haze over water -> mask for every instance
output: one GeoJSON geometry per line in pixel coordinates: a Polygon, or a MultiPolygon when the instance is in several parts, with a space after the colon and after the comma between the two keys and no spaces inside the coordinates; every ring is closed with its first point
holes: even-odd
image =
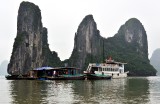
{"type": "Polygon", "coordinates": [[[156,76],[157,77],[130,77],[123,79],[101,80],[55,80],[7,80],[3,77],[0,77],[0,84],[1,82],[0,89],[0,104],[47,104],[71,104],[75,103],[88,104],[155,104],[160,102],[160,77],[156,76]]]}

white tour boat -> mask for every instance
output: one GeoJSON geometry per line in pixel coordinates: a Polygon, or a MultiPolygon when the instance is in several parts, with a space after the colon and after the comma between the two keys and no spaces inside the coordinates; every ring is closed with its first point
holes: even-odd
{"type": "Polygon", "coordinates": [[[112,60],[111,56],[108,60],[107,59],[105,63],[96,64],[98,63],[90,63],[88,66],[87,70],[83,72],[85,73],[83,74],[86,74],[86,76],[89,80],[90,78],[88,77],[95,75],[93,76],[105,75],[112,76],[112,78],[122,78],[127,77],[127,73],[129,73],[129,71],[125,72],[124,69],[124,65],[128,63],[117,62],[113,60],[112,60]]]}

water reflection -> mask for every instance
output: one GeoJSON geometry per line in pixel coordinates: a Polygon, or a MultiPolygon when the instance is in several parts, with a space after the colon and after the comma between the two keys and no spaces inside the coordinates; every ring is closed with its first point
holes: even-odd
{"type": "Polygon", "coordinates": [[[132,104],[134,103],[145,104],[149,103],[149,97],[148,99],[149,93],[149,81],[144,77],[140,78],[129,78],[127,81],[127,83],[125,87],[125,93],[124,98],[127,98],[123,101],[127,104],[132,104]]]}
{"type": "Polygon", "coordinates": [[[99,103],[104,104],[131,104],[136,103],[140,104],[145,104],[149,103],[149,99],[148,97],[150,93],[149,92],[149,87],[150,89],[149,83],[150,83],[148,79],[146,78],[127,78],[123,79],[103,80],[74,80],[61,81],[63,80],[55,81],[37,81],[33,80],[33,81],[26,80],[22,80],[10,81],[10,95],[12,98],[12,103],[15,104],[42,104],[46,103],[51,104],[71,104],[76,103],[91,104],[95,104],[99,103]]]}
{"type": "Polygon", "coordinates": [[[10,104],[12,99],[10,95],[10,89],[9,91],[10,87],[10,83],[9,85],[8,80],[7,82],[3,76],[0,76],[0,104],[10,104]]]}
{"type": "Polygon", "coordinates": [[[75,94],[80,96],[75,96],[75,99],[79,99],[79,102],[88,103],[94,103],[117,104],[130,104],[137,103],[146,104],[148,101],[148,88],[149,88],[148,84],[148,80],[146,79],[139,79],[133,78],[129,78],[127,79],[114,79],[110,81],[102,80],[98,80],[79,82],[74,82],[74,85],[76,86],[73,87],[74,91],[75,94]],[[80,86],[82,87],[77,87],[80,86]]]}
{"type": "Polygon", "coordinates": [[[155,76],[157,77],[150,77],[146,78],[149,80],[149,90],[150,94],[149,97],[151,104],[159,104],[160,100],[160,76],[155,76]]]}
{"type": "Polygon", "coordinates": [[[66,81],[58,80],[60,81],[56,80],[58,81],[49,81],[48,88],[47,87],[48,93],[47,99],[49,104],[60,104],[58,103],[63,104],[72,104],[70,103],[74,102],[73,95],[73,91],[72,87],[73,85],[72,81],[66,81]]]}
{"type": "Polygon", "coordinates": [[[36,81],[24,80],[26,81],[22,80],[14,80],[16,81],[11,81],[11,95],[13,100],[12,103],[21,104],[33,104],[31,103],[39,104],[43,102],[44,102],[44,101],[47,96],[47,83],[44,81],[36,81]]]}

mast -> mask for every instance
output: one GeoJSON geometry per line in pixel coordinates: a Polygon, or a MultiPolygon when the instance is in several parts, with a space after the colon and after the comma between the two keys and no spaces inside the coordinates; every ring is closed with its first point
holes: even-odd
{"type": "Polygon", "coordinates": [[[104,46],[104,38],[102,38],[102,62],[104,63],[105,62],[105,58],[103,57],[105,57],[104,46]]]}

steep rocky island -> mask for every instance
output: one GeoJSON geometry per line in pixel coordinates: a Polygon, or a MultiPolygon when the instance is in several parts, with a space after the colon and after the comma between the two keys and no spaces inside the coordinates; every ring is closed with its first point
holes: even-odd
{"type": "Polygon", "coordinates": [[[74,48],[71,56],[69,60],[68,60],[71,66],[76,66],[82,68],[82,70],[85,70],[89,62],[101,62],[103,58],[102,59],[102,54],[103,50],[102,49],[103,39],[100,35],[100,33],[94,20],[92,15],[87,15],[80,24],[76,33],[75,34],[74,44],[74,48]]]}
{"type": "Polygon", "coordinates": [[[8,65],[8,73],[11,74],[27,74],[28,71],[32,69],[37,67],[46,66],[50,65],[50,63],[58,65],[61,62],[59,58],[58,57],[56,52],[51,52],[48,45],[47,32],[47,28],[43,27],[43,25],[41,21],[41,12],[39,8],[39,7],[32,3],[28,2],[22,2],[20,5],[18,13],[17,28],[17,35],[14,43],[11,57],[10,62],[8,65]]]}
{"type": "Polygon", "coordinates": [[[105,38],[101,36],[96,24],[92,15],[87,15],[82,21],[78,27],[77,31],[75,34],[74,44],[74,48],[70,57],[70,58],[62,62],[55,51],[50,51],[48,43],[47,34],[47,28],[43,27],[41,20],[41,13],[39,7],[32,3],[28,2],[22,2],[19,8],[18,14],[17,31],[17,35],[14,42],[13,49],[9,65],[8,66],[8,74],[26,74],[30,70],[37,67],[46,66],[63,66],[65,62],[70,66],[79,67],[82,71],[85,70],[89,62],[99,63],[104,61],[104,59],[111,56],[114,60],[129,63],[125,66],[126,71],[130,71],[130,75],[135,76],[145,76],[156,75],[156,70],[150,64],[148,57],[148,46],[147,35],[143,26],[139,20],[135,18],[129,19],[125,24],[121,26],[117,34],[116,33],[113,37],[105,38]]]}
{"type": "Polygon", "coordinates": [[[158,75],[160,75],[160,62],[159,64],[160,60],[160,48],[159,48],[155,50],[152,55],[150,59],[150,64],[154,66],[154,68],[158,71],[157,74],[158,75]]]}
{"type": "Polygon", "coordinates": [[[134,18],[129,19],[125,24],[121,26],[117,34],[116,33],[113,37],[105,38],[100,36],[100,33],[97,27],[92,15],[87,15],[83,20],[79,26],[76,35],[75,33],[74,48],[72,54],[69,60],[67,61],[69,62],[71,66],[75,66],[80,67],[84,70],[85,70],[89,62],[95,62],[99,63],[104,61],[104,58],[110,57],[110,56],[115,60],[116,60],[128,63],[125,68],[126,70],[130,72],[129,75],[136,76],[143,76],[156,75],[156,71],[150,63],[150,62],[148,58],[148,46],[147,35],[145,30],[143,26],[138,19],[134,18]]]}

